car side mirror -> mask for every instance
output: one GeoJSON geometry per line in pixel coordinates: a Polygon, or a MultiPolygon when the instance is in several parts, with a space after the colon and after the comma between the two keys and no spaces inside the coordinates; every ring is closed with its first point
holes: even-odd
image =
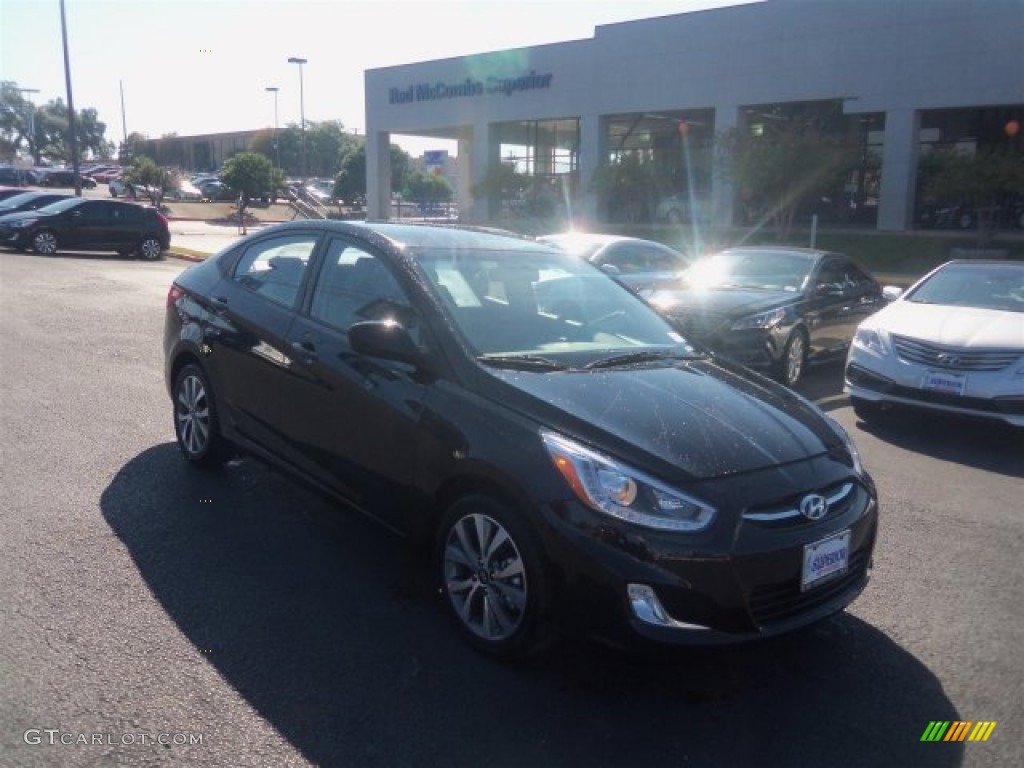
{"type": "Polygon", "coordinates": [[[901,287],[897,286],[887,285],[882,288],[882,297],[885,301],[890,302],[894,301],[902,296],[904,291],[901,287]]]}
{"type": "Polygon", "coordinates": [[[843,288],[841,285],[834,283],[824,283],[818,285],[815,292],[817,296],[839,296],[843,295],[843,288]]]}
{"type": "Polygon", "coordinates": [[[398,323],[381,321],[367,321],[354,324],[348,330],[349,343],[354,351],[363,355],[406,363],[422,370],[429,369],[431,365],[430,358],[421,351],[405,328],[398,323]]]}

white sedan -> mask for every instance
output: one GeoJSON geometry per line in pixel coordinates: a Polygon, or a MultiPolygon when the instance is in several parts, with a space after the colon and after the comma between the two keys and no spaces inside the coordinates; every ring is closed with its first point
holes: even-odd
{"type": "Polygon", "coordinates": [[[1024,263],[1000,261],[951,261],[932,271],[896,300],[860,324],[848,354],[845,375],[845,389],[859,418],[866,420],[876,419],[892,406],[906,406],[988,418],[1024,428],[1024,263]]]}

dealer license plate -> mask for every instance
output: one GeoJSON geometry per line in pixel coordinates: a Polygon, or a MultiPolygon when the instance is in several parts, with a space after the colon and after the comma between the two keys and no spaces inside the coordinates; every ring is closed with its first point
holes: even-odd
{"type": "Polygon", "coordinates": [[[940,371],[927,371],[924,375],[921,386],[924,389],[962,396],[966,387],[967,378],[966,374],[940,371]]]}
{"type": "Polygon", "coordinates": [[[801,586],[803,591],[810,589],[821,583],[844,573],[848,570],[849,556],[850,530],[848,529],[840,533],[804,546],[802,578],[801,586]]]}

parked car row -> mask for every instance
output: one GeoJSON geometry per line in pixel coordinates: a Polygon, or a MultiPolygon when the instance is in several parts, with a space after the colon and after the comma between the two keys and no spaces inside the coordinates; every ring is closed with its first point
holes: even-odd
{"type": "Polygon", "coordinates": [[[41,255],[51,256],[62,250],[110,251],[123,255],[136,254],[146,260],[158,259],[170,246],[169,221],[155,209],[130,203],[93,199],[41,192],[27,192],[0,201],[0,245],[18,250],[32,250],[41,255]]]}

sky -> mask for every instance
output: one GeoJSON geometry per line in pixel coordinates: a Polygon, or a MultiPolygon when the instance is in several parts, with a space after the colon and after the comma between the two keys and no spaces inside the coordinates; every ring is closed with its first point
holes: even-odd
{"type": "MultiPolygon", "coordinates": [[[[307,58],[302,72],[306,120],[339,120],[346,130],[365,133],[364,70],[511,48],[591,38],[597,25],[740,4],[737,0],[325,0],[64,0],[74,105],[79,110],[92,106],[107,125],[106,137],[116,143],[124,139],[124,128],[154,138],[168,134],[188,135],[274,127],[276,97],[265,88],[277,86],[277,120],[280,127],[300,121],[299,69],[288,57],[307,58]]],[[[38,105],[66,95],[59,0],[0,0],[0,78],[40,92],[27,95],[38,105]]],[[[451,147],[436,140],[395,139],[409,152],[451,147]]]]}

